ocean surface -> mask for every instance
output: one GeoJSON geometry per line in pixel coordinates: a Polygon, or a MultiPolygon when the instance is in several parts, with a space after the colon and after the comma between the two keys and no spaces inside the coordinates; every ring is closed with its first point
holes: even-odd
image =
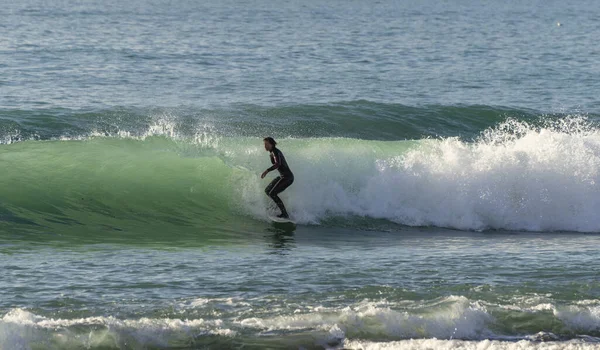
{"type": "Polygon", "coordinates": [[[600,3],[596,1],[425,1],[308,0],[302,1],[26,0],[1,2],[0,11],[0,349],[520,349],[600,349],[600,3]],[[261,142],[266,135],[277,138],[297,181],[281,195],[297,224],[276,224],[267,219],[273,209],[263,190],[273,175],[262,181],[259,174],[271,164],[261,142]]]}

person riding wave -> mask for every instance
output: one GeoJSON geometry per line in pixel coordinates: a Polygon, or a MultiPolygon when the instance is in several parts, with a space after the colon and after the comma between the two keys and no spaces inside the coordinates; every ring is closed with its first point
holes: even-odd
{"type": "Polygon", "coordinates": [[[265,192],[275,203],[279,208],[282,213],[276,217],[283,218],[290,218],[284,204],[278,195],[291,185],[294,181],[294,176],[288,165],[283,153],[276,147],[277,143],[272,137],[267,137],[263,139],[264,145],[266,151],[270,152],[270,160],[273,165],[266,170],[261,175],[261,179],[265,177],[270,172],[278,169],[279,175],[266,187],[265,192]]]}

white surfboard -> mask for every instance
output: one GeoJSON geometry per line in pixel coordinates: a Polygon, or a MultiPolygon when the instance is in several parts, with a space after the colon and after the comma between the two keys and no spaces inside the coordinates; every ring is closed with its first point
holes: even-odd
{"type": "Polygon", "coordinates": [[[269,214],[269,219],[274,222],[279,223],[288,223],[295,224],[295,223],[292,219],[288,218],[281,218],[274,216],[270,216],[269,214]]]}

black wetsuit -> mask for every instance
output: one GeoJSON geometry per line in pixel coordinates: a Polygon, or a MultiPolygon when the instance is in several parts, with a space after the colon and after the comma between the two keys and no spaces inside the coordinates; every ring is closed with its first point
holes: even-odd
{"type": "Polygon", "coordinates": [[[270,158],[273,165],[267,169],[269,172],[278,169],[280,176],[276,177],[265,189],[266,194],[276,203],[284,217],[288,217],[288,214],[284,205],[278,195],[293,183],[294,179],[294,176],[290,169],[282,152],[277,148],[273,148],[270,154],[270,158]]]}

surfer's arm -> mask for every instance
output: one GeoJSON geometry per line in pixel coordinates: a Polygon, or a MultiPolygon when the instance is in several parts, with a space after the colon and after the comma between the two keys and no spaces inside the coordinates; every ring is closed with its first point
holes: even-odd
{"type": "Polygon", "coordinates": [[[278,169],[281,163],[279,159],[279,154],[277,153],[273,153],[270,158],[273,165],[266,170],[261,174],[261,178],[263,178],[271,171],[278,169]]]}
{"type": "Polygon", "coordinates": [[[273,165],[267,169],[267,173],[268,172],[278,169],[281,163],[280,158],[280,153],[278,152],[274,152],[271,157],[271,161],[273,165]]]}

